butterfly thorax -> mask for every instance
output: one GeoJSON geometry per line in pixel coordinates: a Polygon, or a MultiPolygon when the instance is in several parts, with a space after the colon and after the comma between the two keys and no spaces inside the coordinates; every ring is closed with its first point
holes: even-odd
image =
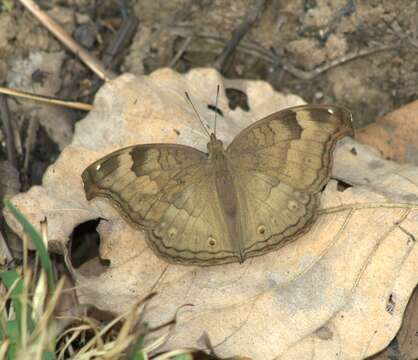
{"type": "Polygon", "coordinates": [[[207,145],[207,147],[209,155],[209,159],[213,159],[214,160],[219,159],[225,157],[225,151],[223,147],[223,143],[221,140],[217,139],[215,134],[212,133],[210,136],[210,140],[207,145]]]}
{"type": "Polygon", "coordinates": [[[218,140],[214,134],[211,134],[210,141],[207,145],[209,156],[209,160],[212,164],[215,183],[220,206],[223,213],[227,228],[228,228],[229,236],[235,250],[239,257],[239,261],[242,262],[245,260],[243,252],[242,235],[240,220],[240,213],[238,205],[238,199],[236,191],[236,185],[233,177],[222,141],[218,140]]]}
{"type": "MultiPolygon", "coordinates": [[[[224,179],[223,182],[228,182],[227,178],[230,178],[230,172],[228,167],[226,154],[223,145],[222,141],[217,139],[213,132],[210,137],[210,141],[207,145],[209,156],[209,160],[212,164],[214,173],[216,178],[220,179],[224,179]]],[[[224,184],[227,185],[233,186],[233,184],[224,184]]]]}

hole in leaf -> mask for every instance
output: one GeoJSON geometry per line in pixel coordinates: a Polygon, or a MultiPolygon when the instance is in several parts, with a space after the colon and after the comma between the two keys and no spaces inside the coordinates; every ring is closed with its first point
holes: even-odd
{"type": "Polygon", "coordinates": [[[76,269],[87,262],[97,257],[99,264],[103,267],[107,267],[110,265],[110,261],[105,259],[101,259],[99,255],[100,237],[96,229],[99,224],[101,219],[97,219],[93,220],[87,221],[77,226],[73,231],[71,238],[70,247],[71,263],[76,269]]]}
{"type": "Polygon", "coordinates": [[[396,303],[394,294],[391,293],[388,298],[386,306],[386,311],[391,315],[393,315],[395,309],[396,303]]]}
{"type": "Polygon", "coordinates": [[[36,141],[31,158],[29,165],[29,176],[28,183],[33,185],[37,185],[42,183],[42,178],[48,166],[52,163],[57,159],[60,152],[58,145],[51,139],[46,130],[43,126],[40,126],[36,134],[36,141]]]}
{"type": "Polygon", "coordinates": [[[245,111],[249,111],[250,109],[249,105],[248,104],[248,98],[246,94],[242,91],[234,88],[226,88],[225,91],[227,97],[229,101],[228,104],[230,109],[234,110],[238,107],[245,111]]]}
{"type": "Polygon", "coordinates": [[[358,154],[357,149],[354,147],[352,147],[350,151],[351,154],[355,156],[359,155],[358,154]]]}
{"type": "Polygon", "coordinates": [[[337,180],[337,189],[339,192],[343,192],[347,189],[352,187],[353,186],[341,180],[337,180]]]}
{"type": "Polygon", "coordinates": [[[214,105],[209,104],[208,103],[207,108],[215,112],[219,115],[223,117],[223,113],[221,109],[220,109],[214,105]]]}

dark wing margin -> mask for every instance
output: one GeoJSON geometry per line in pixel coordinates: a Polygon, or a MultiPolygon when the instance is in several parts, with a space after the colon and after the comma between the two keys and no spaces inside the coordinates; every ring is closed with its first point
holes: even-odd
{"type": "Polygon", "coordinates": [[[238,168],[245,170],[255,170],[276,177],[281,181],[297,189],[312,193],[319,192],[329,179],[332,165],[332,154],[337,141],[346,135],[353,135],[352,118],[351,113],[346,109],[341,107],[324,105],[303,105],[286,109],[270,115],[258,121],[241,131],[228,147],[227,152],[233,163],[238,162],[238,168]]]}
{"type": "Polygon", "coordinates": [[[109,199],[111,203],[130,224],[146,232],[147,243],[155,254],[170,262],[186,265],[210,265],[234,261],[235,255],[228,238],[224,238],[226,230],[217,201],[216,190],[210,166],[207,161],[208,155],[188,146],[164,144],[148,144],[128,147],[114,152],[96,161],[85,170],[82,175],[87,199],[102,197],[109,199]]]}
{"type": "Polygon", "coordinates": [[[158,220],[158,211],[162,211],[175,194],[185,189],[193,180],[193,175],[197,170],[198,165],[207,158],[206,154],[188,146],[173,144],[145,144],[131,146],[115,151],[96,161],[86,168],[82,174],[86,198],[90,200],[95,197],[101,197],[108,198],[127,220],[134,224],[145,227],[154,226],[158,220]]]}

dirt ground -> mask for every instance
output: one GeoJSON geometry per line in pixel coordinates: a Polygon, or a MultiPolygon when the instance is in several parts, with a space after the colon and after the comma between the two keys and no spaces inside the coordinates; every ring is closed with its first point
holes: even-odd
{"type": "MultiPolygon", "coordinates": [[[[268,0],[260,10],[257,20],[221,69],[225,77],[266,80],[278,91],[300,95],[309,103],[326,103],[346,106],[354,112],[355,127],[361,127],[418,98],[418,5],[416,0],[373,0],[365,1],[343,0],[268,0]]],[[[258,2],[254,0],[152,0],[124,1],[58,0],[46,1],[40,0],[36,2],[85,48],[104,62],[116,73],[148,74],[161,67],[170,67],[182,73],[196,67],[212,66],[230,39],[232,33],[258,2]],[[116,33],[129,16],[135,16],[139,21],[131,40],[117,54],[109,55],[109,47],[116,33]]],[[[68,51],[17,1],[0,0],[0,85],[69,100],[91,102],[101,82],[76,56],[68,51]]],[[[86,114],[82,112],[48,107],[14,98],[9,98],[13,134],[18,157],[17,161],[23,190],[34,184],[39,184],[46,167],[54,161],[63,147],[70,142],[75,122],[86,114]]],[[[0,125],[0,161],[7,159],[6,134],[0,125]]]]}

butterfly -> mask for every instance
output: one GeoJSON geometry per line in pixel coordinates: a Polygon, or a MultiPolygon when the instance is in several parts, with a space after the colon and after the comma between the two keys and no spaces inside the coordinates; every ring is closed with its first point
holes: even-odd
{"type": "Polygon", "coordinates": [[[109,199],[127,221],[147,234],[147,243],[156,255],[170,262],[186,265],[213,265],[234,262],[241,263],[251,257],[261,255],[279,248],[308,231],[317,218],[321,191],[330,178],[334,148],[338,139],[353,133],[351,112],[341,107],[324,105],[303,105],[278,111],[252,124],[240,132],[227,147],[211,132],[206,153],[191,147],[177,144],[143,144],[127,147],[111,153],[88,166],[82,174],[87,199],[102,197],[109,199]]]}

